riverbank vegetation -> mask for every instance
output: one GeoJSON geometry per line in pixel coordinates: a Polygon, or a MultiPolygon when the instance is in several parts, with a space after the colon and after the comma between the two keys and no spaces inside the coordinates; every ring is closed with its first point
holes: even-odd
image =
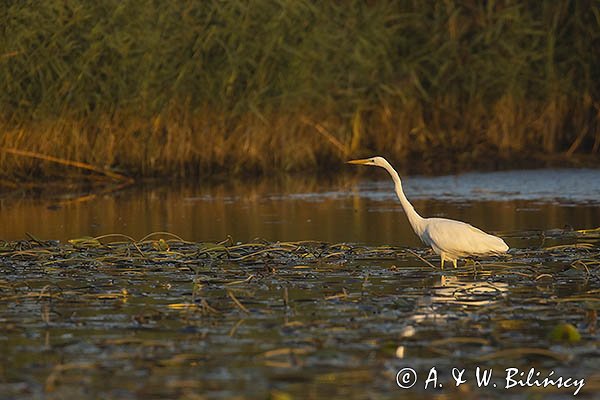
{"type": "Polygon", "coordinates": [[[600,11],[600,1],[539,2],[450,0],[437,2],[389,1],[314,2],[293,0],[167,2],[110,0],[98,3],[75,0],[52,0],[40,3],[14,2],[0,11],[0,148],[0,167],[5,180],[19,180],[62,175],[65,163],[44,161],[48,156],[130,176],[194,176],[222,172],[247,174],[334,168],[349,157],[377,153],[391,157],[400,168],[417,168],[433,172],[494,165],[512,160],[587,157],[593,159],[600,151],[600,11]]]}

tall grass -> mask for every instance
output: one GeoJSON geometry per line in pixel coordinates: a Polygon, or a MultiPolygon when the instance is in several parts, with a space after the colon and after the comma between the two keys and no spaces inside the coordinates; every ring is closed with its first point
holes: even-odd
{"type": "MultiPolygon", "coordinates": [[[[194,1],[106,0],[98,3],[79,0],[51,0],[43,2],[11,1],[0,10],[0,146],[41,153],[137,175],[184,176],[223,171],[246,173],[330,167],[352,154],[383,153],[405,167],[414,160],[431,169],[526,156],[597,154],[600,148],[600,0],[551,2],[527,1],[373,1],[315,2],[306,0],[194,1]]],[[[0,153],[0,167],[4,176],[21,177],[51,175],[57,172],[38,160],[0,153]]]]}

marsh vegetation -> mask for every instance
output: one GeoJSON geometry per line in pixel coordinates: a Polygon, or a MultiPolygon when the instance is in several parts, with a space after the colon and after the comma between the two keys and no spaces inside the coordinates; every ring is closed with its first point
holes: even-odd
{"type": "MultiPolygon", "coordinates": [[[[364,392],[380,398],[397,398],[400,389],[395,384],[395,373],[408,364],[421,371],[436,365],[447,394],[457,394],[448,372],[459,363],[462,368],[530,367],[587,380],[582,394],[599,390],[595,343],[600,271],[599,230],[575,232],[553,231],[545,234],[561,244],[513,251],[508,258],[469,263],[457,270],[441,271],[429,265],[432,257],[421,249],[303,242],[191,243],[166,233],[153,234],[137,241],[122,235],[75,239],[64,245],[36,240],[0,243],[0,258],[4,271],[0,286],[1,319],[3,328],[0,393],[12,398],[52,397],[167,397],[192,398],[196,396],[288,399],[297,398],[322,398],[324,394],[353,398],[364,392]],[[567,322],[576,335],[552,337],[552,331],[567,322]]],[[[502,398],[504,392],[467,386],[459,392],[502,398]]],[[[418,398],[436,395],[416,389],[408,394],[418,398]]],[[[542,389],[545,395],[565,392],[553,387],[542,389]]],[[[511,394],[532,395],[533,391],[514,389],[511,394]]],[[[526,239],[532,234],[513,233],[512,237],[526,239]]]]}
{"type": "Polygon", "coordinates": [[[403,1],[363,2],[258,1],[251,4],[243,1],[164,2],[110,1],[99,3],[72,0],[47,1],[34,7],[14,1],[0,12],[0,145],[0,171],[7,182],[42,176],[65,176],[65,166],[6,152],[8,148],[75,161],[136,176],[194,176],[226,171],[244,174],[313,169],[335,169],[350,154],[378,152],[391,157],[403,170],[444,171],[480,166],[491,168],[508,162],[547,163],[556,158],[573,162],[585,155],[592,164],[600,149],[599,71],[600,9],[598,1],[537,2],[403,1]]]}

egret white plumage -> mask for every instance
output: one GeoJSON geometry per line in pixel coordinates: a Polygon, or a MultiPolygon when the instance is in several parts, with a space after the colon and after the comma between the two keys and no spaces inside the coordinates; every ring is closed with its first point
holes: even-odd
{"type": "Polygon", "coordinates": [[[415,210],[404,194],[400,177],[388,161],[381,157],[374,157],[366,159],[352,160],[347,163],[360,165],[377,166],[383,168],[390,174],[394,182],[396,193],[412,228],[422,242],[431,247],[435,253],[440,256],[442,270],[445,261],[451,261],[456,269],[458,259],[470,256],[482,256],[506,253],[509,248],[501,238],[488,234],[469,224],[459,221],[442,218],[422,218],[415,210]]]}

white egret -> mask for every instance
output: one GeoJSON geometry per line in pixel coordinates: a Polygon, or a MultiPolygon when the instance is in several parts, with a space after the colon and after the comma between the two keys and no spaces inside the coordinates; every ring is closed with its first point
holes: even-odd
{"type": "Polygon", "coordinates": [[[458,259],[470,256],[481,256],[505,253],[509,248],[501,238],[488,234],[469,224],[459,221],[442,218],[422,218],[415,210],[404,194],[400,177],[391,165],[382,157],[373,157],[371,158],[348,161],[348,163],[361,165],[376,166],[383,168],[391,175],[395,185],[395,190],[406,215],[411,226],[421,241],[432,248],[434,252],[440,256],[442,270],[445,261],[451,261],[456,269],[458,259]]]}

